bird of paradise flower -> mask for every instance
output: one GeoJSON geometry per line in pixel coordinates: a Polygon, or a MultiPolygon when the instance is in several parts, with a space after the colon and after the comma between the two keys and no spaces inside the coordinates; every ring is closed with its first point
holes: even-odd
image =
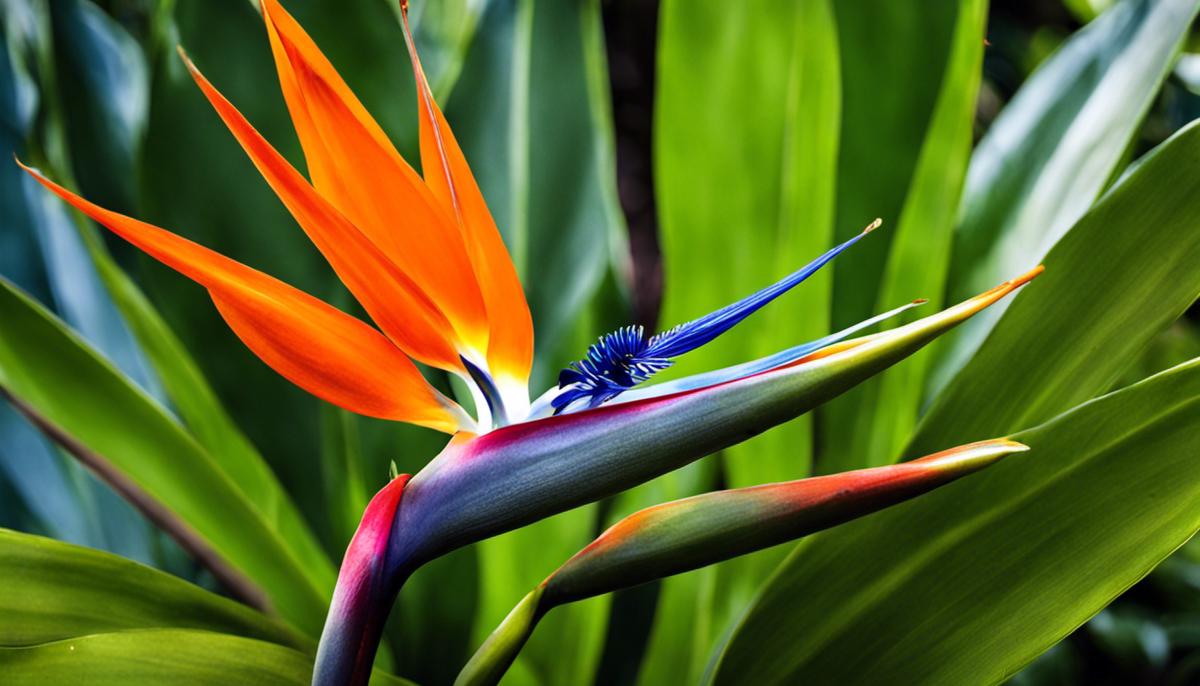
{"type": "MultiPolygon", "coordinates": [[[[205,287],[228,325],[261,360],[307,392],[355,413],[423,426],[454,435],[443,452],[415,476],[398,475],[372,500],[346,553],[318,652],[314,683],[366,683],[387,610],[406,577],[422,563],[447,551],[630,487],[789,420],[914,352],[939,335],[1038,275],[1040,268],[935,315],[875,335],[850,336],[921,303],[914,301],[826,337],[754,361],[654,385],[643,385],[678,357],[711,341],[820,269],[880,225],[879,220],[789,276],[728,306],[653,336],[632,325],[605,336],[560,374],[557,384],[531,402],[528,386],[534,347],[533,322],[513,263],[464,156],[424,77],[406,15],[403,24],[417,85],[422,176],[411,168],[303,29],[275,0],[262,0],[262,10],[284,97],[305,155],[310,179],[294,169],[180,51],[196,83],[283,203],[374,322],[374,327],[280,281],[161,228],[99,207],[23,165],[43,185],[88,216],[160,261],[205,287]],[[474,416],[430,384],[413,361],[461,377],[474,398],[474,416]]],[[[926,490],[1024,447],[1004,442],[966,447],[917,470],[926,490]]],[[[733,502],[772,503],[801,487],[739,493],[733,502]]],[[[630,518],[619,538],[624,540],[655,517],[630,518]]],[[[614,548],[612,534],[593,552],[614,548]]],[[[662,510],[672,516],[695,505],[662,510]]]]}

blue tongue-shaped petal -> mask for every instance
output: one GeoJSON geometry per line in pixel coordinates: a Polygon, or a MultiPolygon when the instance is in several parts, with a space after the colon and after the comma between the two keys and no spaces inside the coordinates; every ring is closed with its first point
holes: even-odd
{"type": "Polygon", "coordinates": [[[828,251],[808,264],[772,285],[714,312],[651,337],[645,352],[648,357],[673,358],[695,349],[713,340],[736,325],[762,307],[808,278],[846,249],[880,226],[882,221],[878,218],[856,236],[828,251]]]}
{"type": "Polygon", "coordinates": [[[628,326],[606,335],[589,348],[586,358],[573,363],[559,375],[560,392],[551,402],[557,414],[578,401],[586,401],[585,407],[595,407],[638,385],[672,364],[672,359],[712,341],[773,300],[802,282],[849,247],[880,226],[882,221],[877,219],[856,236],[833,248],[803,267],[764,289],[709,314],[646,339],[642,326],[628,326]]]}
{"type": "Polygon", "coordinates": [[[623,394],[616,402],[624,402],[667,395],[683,391],[707,387],[760,373],[795,362],[823,348],[846,339],[855,334],[874,325],[927,302],[923,298],[877,315],[833,334],[751,361],[662,383],[634,389],[623,394]]]}

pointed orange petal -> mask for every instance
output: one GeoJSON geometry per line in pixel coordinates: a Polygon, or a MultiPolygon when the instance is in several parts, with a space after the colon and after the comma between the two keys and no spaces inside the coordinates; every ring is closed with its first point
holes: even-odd
{"type": "Polygon", "coordinates": [[[305,155],[314,187],[436,301],[454,328],[463,348],[486,351],[488,331],[485,305],[462,238],[449,214],[441,208],[421,179],[404,160],[298,23],[274,0],[262,0],[263,13],[283,92],[305,155]]]}
{"type": "Polygon", "coordinates": [[[436,303],[406,274],[399,269],[386,255],[321,196],[249,123],[241,114],[199,71],[180,51],[196,82],[269,184],[355,296],[388,337],[410,355],[428,364],[452,371],[462,370],[462,364],[453,345],[454,332],[436,303]]]}
{"type": "Polygon", "coordinates": [[[422,67],[408,23],[406,3],[401,3],[404,31],[417,85],[420,115],[420,150],[425,182],[437,199],[453,213],[463,234],[471,260],[483,292],[490,325],[488,364],[494,373],[524,382],[528,379],[532,359],[534,338],[530,313],[518,275],[493,218],[463,154],[443,114],[434,100],[422,67]]]}
{"type": "Polygon", "coordinates": [[[310,393],[359,414],[417,424],[452,433],[460,426],[454,404],[430,386],[409,358],[372,327],[276,279],[155,226],[112,212],[85,200],[22,164],[27,172],[62,199],[155,258],[208,288],[222,315],[248,347],[276,371],[310,393]]]}

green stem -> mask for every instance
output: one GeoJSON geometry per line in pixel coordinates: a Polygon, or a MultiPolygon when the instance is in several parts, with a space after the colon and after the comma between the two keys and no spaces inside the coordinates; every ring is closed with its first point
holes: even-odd
{"type": "Polygon", "coordinates": [[[499,682],[529,638],[538,621],[551,608],[543,606],[541,601],[545,588],[544,584],[537,587],[523,598],[492,633],[464,667],[454,682],[454,686],[493,686],[499,682]]]}

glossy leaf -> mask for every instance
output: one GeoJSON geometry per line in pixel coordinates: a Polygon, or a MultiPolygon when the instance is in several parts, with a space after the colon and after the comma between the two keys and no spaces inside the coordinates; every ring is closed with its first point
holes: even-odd
{"type": "MultiPolygon", "coordinates": [[[[1200,4],[1194,0],[1135,1],[1118,3],[1071,38],[1033,74],[999,116],[974,152],[965,188],[949,284],[949,297],[958,298],[1000,274],[1037,264],[1113,180],[1146,112],[1157,95],[1200,4]]],[[[939,359],[931,389],[940,389],[970,359],[1003,312],[1003,306],[934,348],[939,359]]]]}
{"type": "Polygon", "coordinates": [[[183,628],[227,633],[285,645],[309,652],[314,644],[283,624],[245,606],[196,587],[177,578],[114,555],[12,531],[0,530],[0,584],[11,591],[0,596],[0,610],[6,619],[0,627],[0,647],[28,646],[89,634],[148,628],[183,628]]]}
{"type": "Polygon", "coordinates": [[[331,567],[305,567],[293,551],[283,531],[266,519],[198,444],[159,406],[136,389],[56,320],[5,282],[0,290],[0,370],[0,385],[60,436],[99,461],[90,468],[111,470],[107,478],[120,477],[129,487],[170,512],[184,526],[175,533],[191,532],[225,562],[258,586],[282,616],[312,636],[319,630],[328,594],[333,584],[331,567]]]}
{"type": "MultiPolygon", "coordinates": [[[[835,241],[847,239],[872,217],[882,217],[888,226],[894,226],[902,212],[935,110],[953,44],[954,28],[962,3],[951,0],[915,3],[880,0],[839,0],[831,4],[836,19],[841,69],[842,97],[836,187],[835,241]]],[[[893,234],[881,233],[874,242],[865,243],[853,254],[847,255],[834,270],[833,329],[841,329],[874,313],[893,234]]]]}
{"type": "MultiPolygon", "coordinates": [[[[14,164],[0,167],[0,254],[0,275],[13,279],[62,316],[138,385],[156,394],[160,390],[126,325],[104,291],[69,213],[42,197],[14,164]]],[[[39,522],[40,529],[83,544],[109,549],[148,563],[165,561],[154,551],[156,536],[140,516],[80,466],[61,454],[10,407],[0,408],[0,467],[39,522]]],[[[0,154],[8,159],[33,147],[34,115],[58,111],[53,78],[48,78],[38,62],[52,49],[49,8],[31,5],[5,8],[6,39],[0,65],[0,90],[11,95],[0,100],[0,154]]],[[[73,50],[91,53],[99,64],[128,57],[130,38],[92,5],[75,3],[54,12],[54,27],[74,30],[73,50]]],[[[144,75],[135,67],[126,72],[111,77],[134,89],[144,86],[144,75]]],[[[133,96],[126,109],[134,120],[138,115],[138,99],[133,96]]],[[[137,136],[124,136],[118,141],[129,144],[137,136]]]]}
{"type": "Polygon", "coordinates": [[[924,418],[906,451],[910,456],[984,432],[1007,433],[1036,424],[1109,389],[1156,334],[1166,328],[1194,302],[1200,290],[1200,173],[1200,124],[1192,124],[1153,151],[1062,238],[1046,257],[1047,279],[1006,312],[972,360],[938,398],[924,418]]]}
{"type": "MultiPolygon", "coordinates": [[[[668,326],[687,321],[762,288],[833,246],[836,166],[841,112],[841,85],[838,38],[832,4],[824,0],[772,3],[770,11],[754,4],[663,2],[660,10],[655,112],[655,178],[664,266],[664,299],[659,321],[668,326]]],[[[677,368],[665,374],[680,376],[741,363],[831,332],[832,265],[718,340],[679,359],[677,368]]],[[[777,561],[779,553],[766,553],[741,561],[724,577],[716,608],[697,600],[699,577],[692,575],[667,580],[665,593],[685,595],[687,603],[656,614],[650,650],[640,676],[644,683],[662,683],[698,674],[708,651],[703,643],[693,652],[693,634],[703,633],[712,613],[724,618],[747,600],[758,577],[777,561]]],[[[730,486],[742,486],[806,475],[811,461],[811,417],[805,416],[726,451],[723,460],[730,486]]],[[[681,476],[669,475],[667,489],[679,489],[681,476]]],[[[861,216],[860,229],[876,215],[861,216]]]]}
{"type": "Polygon", "coordinates": [[[1032,450],[1007,459],[977,477],[818,536],[799,548],[773,577],[737,629],[715,667],[714,684],[827,682],[851,684],[919,681],[926,684],[999,683],[1087,620],[1200,529],[1200,484],[1194,462],[1200,446],[1200,359],[1076,408],[1038,427],[1013,436],[1032,450]]]}
{"type": "MultiPolygon", "coordinates": [[[[241,637],[203,631],[172,629],[152,629],[88,635],[24,648],[0,648],[0,671],[5,677],[5,683],[14,686],[37,686],[85,682],[97,686],[115,686],[133,683],[169,683],[181,686],[220,684],[255,686],[306,686],[310,683],[312,660],[306,654],[278,645],[241,637]]],[[[379,686],[411,686],[411,682],[377,673],[370,682],[379,686]]]]}
{"type": "MultiPolygon", "coordinates": [[[[953,43],[937,101],[897,226],[894,230],[876,307],[885,310],[917,297],[928,298],[933,308],[940,308],[948,270],[957,209],[971,151],[973,126],[983,61],[987,3],[981,0],[960,3],[954,30],[953,43]]],[[[836,472],[858,467],[892,463],[910,436],[918,418],[929,355],[927,350],[886,372],[825,409],[838,423],[825,438],[826,454],[820,468],[822,472],[836,472]]]]}

